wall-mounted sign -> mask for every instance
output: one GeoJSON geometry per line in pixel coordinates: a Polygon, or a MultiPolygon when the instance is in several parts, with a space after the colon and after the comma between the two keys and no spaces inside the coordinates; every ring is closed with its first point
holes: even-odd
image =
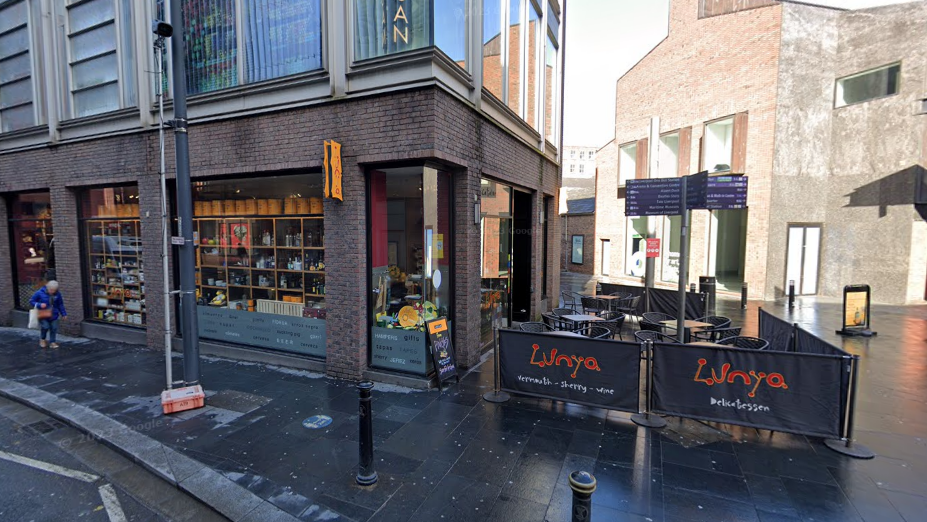
{"type": "Polygon", "coordinates": [[[660,255],[660,238],[646,238],[646,258],[658,258],[660,255]]]}
{"type": "Polygon", "coordinates": [[[337,199],[343,202],[342,183],[342,173],[341,146],[338,142],[326,140],[324,144],[324,196],[330,198],[337,199]]]}
{"type": "Polygon", "coordinates": [[[843,335],[858,336],[870,336],[876,334],[870,330],[870,296],[871,290],[869,285],[848,285],[844,287],[843,325],[841,329],[836,332],[843,335]]]}
{"type": "Polygon", "coordinates": [[[573,235],[572,238],[571,263],[576,264],[583,264],[584,254],[583,255],[584,239],[584,235],[573,235]]]}

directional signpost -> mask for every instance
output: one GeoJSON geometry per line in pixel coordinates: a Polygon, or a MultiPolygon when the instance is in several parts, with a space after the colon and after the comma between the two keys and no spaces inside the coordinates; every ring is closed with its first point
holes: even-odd
{"type": "Polygon", "coordinates": [[[677,332],[681,343],[684,337],[685,305],[685,296],[688,272],[688,234],[690,211],[694,209],[721,210],[733,210],[747,208],[747,199],[748,177],[741,175],[711,176],[706,171],[679,178],[664,178],[627,181],[625,215],[633,216],[681,215],[680,241],[679,297],[677,332]]]}

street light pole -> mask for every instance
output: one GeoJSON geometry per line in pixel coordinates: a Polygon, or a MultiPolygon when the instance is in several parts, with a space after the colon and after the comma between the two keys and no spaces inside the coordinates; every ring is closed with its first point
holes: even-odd
{"type": "Polygon", "coordinates": [[[162,246],[162,264],[164,321],[165,367],[166,389],[170,390],[173,386],[172,359],[172,353],[171,306],[172,302],[170,289],[168,261],[170,253],[169,241],[170,227],[170,220],[167,208],[167,196],[165,154],[163,80],[163,54],[166,44],[164,36],[158,35],[154,44],[156,52],[157,68],[157,79],[156,94],[158,99],[159,115],[159,150],[160,154],[159,175],[161,194],[162,246]]]}
{"type": "Polygon", "coordinates": [[[179,235],[184,239],[180,250],[179,268],[180,274],[181,316],[184,356],[183,368],[185,385],[190,386],[198,385],[200,377],[199,362],[199,341],[196,308],[195,285],[195,247],[193,239],[193,212],[187,125],[185,54],[183,34],[183,21],[180,0],[170,0],[170,13],[171,25],[179,30],[171,39],[172,61],[172,86],[174,118],[172,124],[175,135],[177,207],[179,235]]]}

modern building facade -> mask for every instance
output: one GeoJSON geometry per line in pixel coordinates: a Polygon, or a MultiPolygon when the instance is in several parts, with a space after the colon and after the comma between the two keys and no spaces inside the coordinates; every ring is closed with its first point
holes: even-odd
{"type": "MultiPolygon", "coordinates": [[[[770,1],[671,0],[668,36],[617,82],[616,140],[598,153],[597,241],[610,244],[610,278],[639,280],[644,274],[643,239],[650,233],[662,239],[662,254],[656,264],[656,284],[674,285],[679,276],[679,217],[641,218],[624,216],[625,184],[627,179],[680,176],[707,170],[713,176],[746,175],[750,179],[747,210],[692,211],[689,278],[716,276],[720,291],[739,292],[745,282],[751,298],[780,298],[794,280],[798,294],[839,297],[846,284],[870,284],[876,302],[899,303],[923,301],[927,287],[927,226],[914,209],[914,182],[924,172],[927,122],[922,101],[927,97],[927,47],[921,27],[927,20],[927,1],[853,11],[814,6],[804,2],[770,1]]],[[[602,265],[602,253],[597,249],[597,267],[602,265]]]]}
{"type": "MultiPolygon", "coordinates": [[[[376,371],[423,378],[431,373],[422,322],[438,315],[450,318],[459,365],[474,365],[491,337],[492,321],[525,320],[557,303],[559,245],[558,211],[563,2],[557,0],[349,1],[296,0],[272,3],[183,1],[184,28],[175,28],[174,38],[185,38],[191,162],[194,196],[199,334],[205,350],[323,370],[332,376],[355,379],[376,371]],[[340,143],[344,201],[323,197],[324,141],[340,143]]],[[[0,231],[0,323],[22,323],[30,293],[54,271],[68,304],[70,332],[162,345],[164,333],[157,94],[159,89],[149,21],[169,15],[166,3],[122,0],[0,1],[0,210],[10,223],[0,231]]],[[[174,177],[172,135],[167,132],[167,176],[174,177]]],[[[169,278],[176,279],[173,252],[169,278]]]]}

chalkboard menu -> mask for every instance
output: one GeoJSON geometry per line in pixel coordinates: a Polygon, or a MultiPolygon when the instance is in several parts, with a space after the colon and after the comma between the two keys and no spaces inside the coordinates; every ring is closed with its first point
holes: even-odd
{"type": "Polygon", "coordinates": [[[451,335],[446,318],[439,318],[426,323],[439,390],[441,390],[442,383],[453,378],[459,383],[459,376],[456,368],[454,352],[451,339],[451,335]]]}
{"type": "Polygon", "coordinates": [[[682,188],[681,178],[628,180],[626,184],[626,205],[625,214],[629,216],[678,215],[682,212],[681,206],[682,188]]]}
{"type": "Polygon", "coordinates": [[[746,176],[720,176],[716,177],[709,177],[707,183],[707,197],[705,209],[713,210],[730,210],[743,209],[747,207],[747,201],[748,179],[746,176]]]}

